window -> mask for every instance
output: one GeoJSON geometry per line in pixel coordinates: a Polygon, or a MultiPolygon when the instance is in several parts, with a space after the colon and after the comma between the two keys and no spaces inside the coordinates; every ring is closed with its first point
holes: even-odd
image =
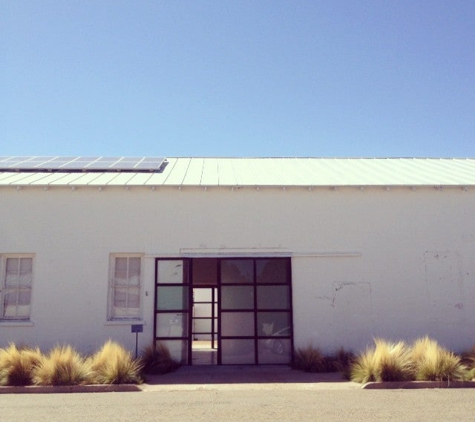
{"type": "Polygon", "coordinates": [[[136,320],[141,318],[141,302],[140,298],[141,278],[141,257],[136,255],[132,256],[118,255],[112,257],[111,262],[111,276],[109,292],[109,311],[108,320],[136,320]]]}
{"type": "Polygon", "coordinates": [[[32,276],[33,258],[26,256],[4,256],[2,262],[2,275],[0,287],[0,320],[17,320],[24,321],[30,319],[31,287],[32,285],[32,276]]]}

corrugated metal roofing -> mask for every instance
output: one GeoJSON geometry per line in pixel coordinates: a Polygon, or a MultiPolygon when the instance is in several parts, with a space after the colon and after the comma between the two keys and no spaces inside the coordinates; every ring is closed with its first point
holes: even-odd
{"type": "Polygon", "coordinates": [[[335,158],[168,158],[166,167],[159,173],[143,173],[71,172],[57,173],[0,171],[0,186],[184,186],[227,186],[231,187],[258,186],[262,187],[271,186],[287,187],[298,186],[418,186],[475,186],[475,159],[390,158],[383,159],[335,158]]]}

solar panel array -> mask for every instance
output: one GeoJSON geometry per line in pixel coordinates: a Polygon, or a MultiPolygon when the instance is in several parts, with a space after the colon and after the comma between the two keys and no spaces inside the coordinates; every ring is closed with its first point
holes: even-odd
{"type": "Polygon", "coordinates": [[[37,172],[161,172],[167,164],[166,159],[162,157],[85,157],[81,156],[75,157],[43,156],[32,156],[14,157],[0,156],[0,171],[37,172]]]}

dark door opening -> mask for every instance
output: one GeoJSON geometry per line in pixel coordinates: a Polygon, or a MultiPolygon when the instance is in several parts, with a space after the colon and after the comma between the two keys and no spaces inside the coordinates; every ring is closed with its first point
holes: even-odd
{"type": "Polygon", "coordinates": [[[192,325],[192,365],[212,365],[217,364],[218,336],[218,325],[217,287],[193,287],[192,325]]]}

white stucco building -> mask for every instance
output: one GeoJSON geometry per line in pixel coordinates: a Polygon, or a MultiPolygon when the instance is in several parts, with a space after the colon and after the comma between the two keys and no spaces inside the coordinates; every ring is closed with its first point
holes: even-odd
{"type": "Polygon", "coordinates": [[[0,348],[12,341],[46,348],[68,342],[83,352],[91,352],[111,337],[133,350],[136,342],[130,326],[143,324],[143,332],[138,335],[140,349],[158,340],[167,344],[177,358],[192,364],[192,339],[215,337],[218,363],[290,363],[293,348],[311,343],[329,351],[342,347],[361,350],[376,337],[410,340],[428,334],[446,346],[459,351],[475,343],[475,159],[170,158],[154,168],[142,159],[115,159],[36,157],[0,157],[0,348]]]}

